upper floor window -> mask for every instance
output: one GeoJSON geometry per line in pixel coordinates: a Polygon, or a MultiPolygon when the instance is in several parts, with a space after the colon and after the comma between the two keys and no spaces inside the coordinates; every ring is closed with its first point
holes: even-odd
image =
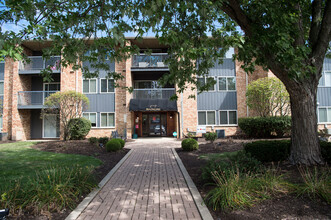
{"type": "MultiPolygon", "coordinates": [[[[197,79],[198,85],[198,89],[204,86],[209,82],[211,83],[213,79],[214,80],[216,79],[213,77],[200,77],[198,78],[197,79]]],[[[215,85],[211,85],[208,87],[208,91],[215,91],[215,85]]]]}
{"type": "Polygon", "coordinates": [[[96,93],[97,91],[97,80],[95,79],[84,79],[83,82],[83,93],[96,93]]]}
{"type": "Polygon", "coordinates": [[[221,91],[235,91],[236,89],[236,78],[234,77],[218,77],[218,90],[221,91]]]}
{"type": "Polygon", "coordinates": [[[198,125],[215,125],[216,123],[216,112],[214,111],[198,111],[198,125]]]}
{"type": "Polygon", "coordinates": [[[320,80],[319,85],[320,86],[327,87],[331,87],[331,71],[324,71],[320,80]]]}
{"type": "Polygon", "coordinates": [[[236,125],[237,123],[237,111],[227,111],[223,110],[225,111],[219,111],[220,121],[220,125],[236,125]]]}
{"type": "Polygon", "coordinates": [[[92,127],[96,127],[98,125],[96,124],[97,118],[97,114],[95,113],[91,113],[85,112],[87,113],[83,113],[83,117],[89,120],[90,120],[92,127]]]}
{"type": "Polygon", "coordinates": [[[0,95],[4,95],[4,82],[2,81],[0,81],[0,95]]]}
{"type": "Polygon", "coordinates": [[[322,108],[318,108],[318,122],[321,123],[327,123],[331,122],[331,107],[320,107],[322,108]]]}
{"type": "Polygon", "coordinates": [[[100,79],[100,92],[103,93],[107,93],[114,92],[114,80],[112,79],[100,79]]]}

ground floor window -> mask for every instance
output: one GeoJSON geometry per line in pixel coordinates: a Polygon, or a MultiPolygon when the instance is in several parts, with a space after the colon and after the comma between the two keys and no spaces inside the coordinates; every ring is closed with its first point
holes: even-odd
{"type": "Polygon", "coordinates": [[[54,114],[45,114],[43,118],[43,138],[56,138],[60,137],[60,124],[58,115],[54,114]]]}
{"type": "Polygon", "coordinates": [[[90,120],[92,127],[97,127],[96,120],[97,122],[97,117],[96,115],[98,114],[94,113],[83,113],[83,117],[89,120],[90,120]]]}
{"type": "Polygon", "coordinates": [[[237,123],[237,111],[233,110],[228,110],[224,111],[219,111],[220,123],[220,125],[236,125],[237,123]]]}
{"type": "Polygon", "coordinates": [[[100,121],[101,127],[115,127],[115,113],[100,113],[100,121]]]}
{"type": "Polygon", "coordinates": [[[216,123],[216,112],[214,111],[198,111],[198,125],[215,125],[216,123]]]}
{"type": "Polygon", "coordinates": [[[331,122],[331,107],[320,107],[322,108],[318,108],[318,122],[321,123],[327,123],[331,122]]]}

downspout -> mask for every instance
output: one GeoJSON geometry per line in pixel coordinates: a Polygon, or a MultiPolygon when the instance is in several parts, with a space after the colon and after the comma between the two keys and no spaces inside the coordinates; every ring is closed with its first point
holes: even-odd
{"type": "Polygon", "coordinates": [[[181,137],[179,138],[183,138],[184,136],[184,125],[183,110],[183,94],[181,91],[181,137]]]}
{"type": "MultiPolygon", "coordinates": [[[[246,78],[245,76],[246,80],[246,87],[245,96],[246,96],[247,89],[248,85],[248,75],[246,71],[246,78]]],[[[246,104],[246,109],[247,107],[246,112],[247,110],[246,114],[246,117],[249,117],[249,108],[248,107],[246,98],[245,97],[246,104]]]]}

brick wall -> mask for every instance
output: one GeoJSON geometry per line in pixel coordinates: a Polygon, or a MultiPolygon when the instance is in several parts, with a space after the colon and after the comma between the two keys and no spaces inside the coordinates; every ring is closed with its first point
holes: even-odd
{"type": "Polygon", "coordinates": [[[74,65],[70,65],[66,67],[61,66],[61,76],[60,83],[61,91],[70,91],[82,92],[82,72],[80,69],[76,71],[72,69],[72,66],[74,65]]]}
{"type": "Polygon", "coordinates": [[[113,128],[104,129],[106,128],[102,129],[96,128],[92,128],[87,136],[87,138],[92,137],[106,137],[104,136],[110,137],[113,131],[117,130],[113,128]]]}

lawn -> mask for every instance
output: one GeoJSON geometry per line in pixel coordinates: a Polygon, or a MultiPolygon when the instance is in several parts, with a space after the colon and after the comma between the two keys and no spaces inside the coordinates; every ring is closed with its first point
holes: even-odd
{"type": "Polygon", "coordinates": [[[39,171],[43,171],[57,167],[64,167],[79,166],[83,167],[90,166],[96,167],[102,164],[100,160],[92,157],[79,155],[68,154],[54,153],[41,151],[30,148],[30,146],[34,145],[34,142],[18,142],[12,143],[0,144],[0,185],[4,185],[9,182],[13,182],[11,181],[21,179],[23,184],[29,177],[33,176],[39,171]]]}

